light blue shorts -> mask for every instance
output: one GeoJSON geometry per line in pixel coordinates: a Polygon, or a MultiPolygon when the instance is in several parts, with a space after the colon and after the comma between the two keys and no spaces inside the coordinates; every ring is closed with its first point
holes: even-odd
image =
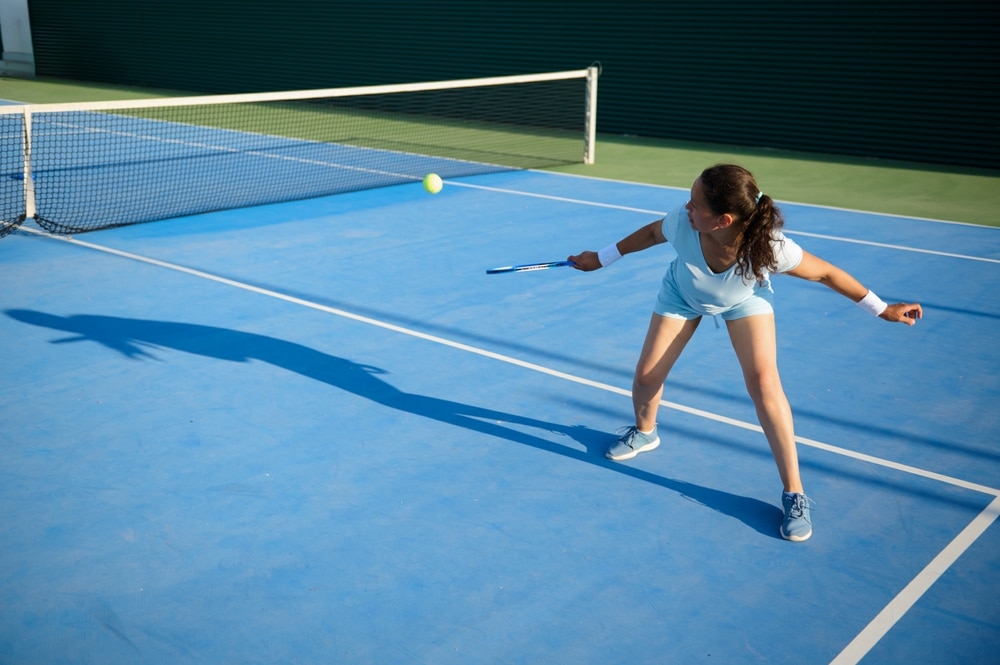
{"type": "Polygon", "coordinates": [[[653,312],[659,315],[670,318],[690,320],[706,315],[720,316],[727,321],[740,319],[750,316],[774,313],[773,302],[773,291],[768,280],[765,285],[756,285],[751,296],[730,307],[721,307],[710,305],[692,306],[680,294],[672,279],[664,278],[653,312]]]}

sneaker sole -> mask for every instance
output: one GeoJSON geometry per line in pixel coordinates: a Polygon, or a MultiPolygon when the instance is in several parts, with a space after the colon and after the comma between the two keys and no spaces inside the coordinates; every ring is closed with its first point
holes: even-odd
{"type": "Polygon", "coordinates": [[[812,531],[804,535],[786,535],[783,530],[779,529],[781,537],[785,539],[792,542],[803,542],[809,539],[812,535],[812,531]]]}
{"type": "Polygon", "coordinates": [[[609,453],[605,453],[607,458],[614,461],[621,461],[631,459],[635,457],[640,453],[650,451],[658,447],[660,443],[659,437],[653,441],[648,443],[641,447],[623,455],[613,456],[609,453]]]}

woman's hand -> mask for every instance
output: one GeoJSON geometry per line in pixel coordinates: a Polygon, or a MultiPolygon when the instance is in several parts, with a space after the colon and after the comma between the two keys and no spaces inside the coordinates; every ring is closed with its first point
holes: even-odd
{"type": "Polygon", "coordinates": [[[602,267],[597,253],[592,251],[585,251],[577,255],[570,255],[567,260],[573,262],[575,268],[579,270],[588,271],[596,270],[602,267]]]}
{"type": "Polygon", "coordinates": [[[911,326],[915,324],[916,320],[922,318],[922,307],[918,304],[895,303],[887,306],[885,310],[879,315],[880,318],[892,322],[901,322],[911,326]]]}

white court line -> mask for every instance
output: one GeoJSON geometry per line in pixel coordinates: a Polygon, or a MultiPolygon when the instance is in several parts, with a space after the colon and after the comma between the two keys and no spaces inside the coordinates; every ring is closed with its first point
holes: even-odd
{"type": "MultiPolygon", "coordinates": [[[[783,200],[778,203],[821,209],[852,213],[874,215],[891,218],[943,224],[967,226],[980,229],[995,228],[985,224],[981,224],[886,212],[872,210],[849,208],[838,206],[783,200]]],[[[687,192],[690,188],[684,187],[649,183],[588,175],[536,169],[527,169],[528,171],[553,176],[584,179],[666,190],[687,192]]]]}
{"type": "Polygon", "coordinates": [[[488,191],[542,199],[584,205],[594,207],[599,207],[648,214],[662,217],[665,212],[590,201],[529,192],[487,186],[452,180],[446,180],[447,185],[488,191]]]}
{"type": "Polygon", "coordinates": [[[797,235],[815,238],[872,246],[897,250],[928,254],[947,257],[1000,264],[1000,259],[996,259],[930,250],[877,242],[860,240],[807,232],[785,230],[786,235],[797,235]]]}
{"type": "MultiPolygon", "coordinates": [[[[995,522],[1000,511],[1000,490],[813,440],[796,436],[798,443],[835,454],[993,496],[991,503],[918,574],[847,646],[829,665],[856,665],[956,561],[995,522]]],[[[363,323],[524,368],[544,374],[619,395],[630,396],[630,391],[487,350],[285,294],[183,266],[67,237],[47,234],[31,229],[23,229],[31,233],[208,280],[363,323]]],[[[663,400],[663,406],[699,417],[757,432],[763,432],[758,425],[663,400]]]]}
{"type": "Polygon", "coordinates": [[[856,665],[957,560],[996,520],[1000,512],[1000,496],[994,500],[925,567],[841,652],[829,665],[856,665]]]}
{"type": "MultiPolygon", "coordinates": [[[[561,202],[647,214],[660,217],[667,214],[663,211],[659,211],[549,195],[480,185],[451,180],[447,180],[448,185],[549,200],[561,202]]],[[[828,240],[886,248],[896,250],[927,254],[945,257],[1000,264],[1000,259],[973,256],[870,241],[800,231],[784,230],[786,235],[796,235],[828,240]]],[[[874,213],[868,212],[862,214],[871,214],[889,216],[882,213],[874,213]]],[[[810,204],[795,204],[805,206],[810,204]]],[[[938,221],[936,220],[921,220],[925,221],[938,221]]]]}

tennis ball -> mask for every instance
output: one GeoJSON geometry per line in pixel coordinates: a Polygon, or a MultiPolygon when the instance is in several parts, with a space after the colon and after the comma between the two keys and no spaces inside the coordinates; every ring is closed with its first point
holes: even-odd
{"type": "Polygon", "coordinates": [[[431,173],[426,176],[423,181],[423,185],[426,191],[432,194],[437,194],[443,189],[443,181],[437,174],[431,173]]]}

